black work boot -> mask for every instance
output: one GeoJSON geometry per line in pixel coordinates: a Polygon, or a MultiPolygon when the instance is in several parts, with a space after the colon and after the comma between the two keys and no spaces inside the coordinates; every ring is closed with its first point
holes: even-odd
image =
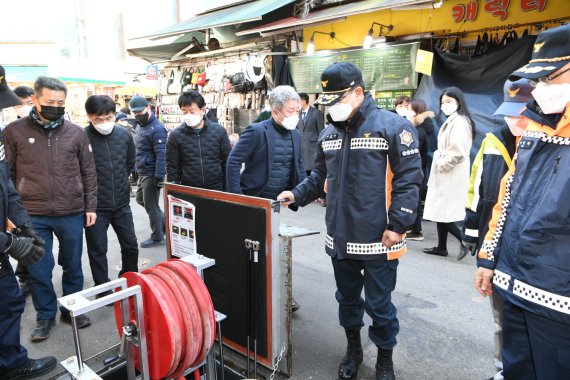
{"type": "Polygon", "coordinates": [[[363,362],[363,353],[360,335],[360,329],[344,329],[347,337],[347,351],[340,364],[339,369],[339,379],[344,380],[352,380],[356,378],[358,371],[358,366],[363,362]]]}
{"type": "Polygon", "coordinates": [[[389,350],[378,348],[378,354],[376,366],[376,380],[395,380],[395,376],[394,371],[392,357],[393,349],[387,349],[389,350]]]}

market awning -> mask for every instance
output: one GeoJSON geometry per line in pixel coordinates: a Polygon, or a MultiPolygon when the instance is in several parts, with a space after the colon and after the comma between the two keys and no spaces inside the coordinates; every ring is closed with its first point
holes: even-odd
{"type": "Polygon", "coordinates": [[[196,46],[194,42],[196,41],[200,44],[204,44],[204,33],[198,32],[189,32],[180,37],[173,37],[162,39],[159,41],[150,41],[146,39],[136,42],[130,41],[127,50],[130,55],[138,57],[152,63],[159,63],[174,60],[177,55],[182,55],[183,58],[185,53],[192,53],[200,51],[200,47],[196,46]]]}
{"type": "Polygon", "coordinates": [[[168,61],[170,61],[175,54],[189,46],[190,42],[183,42],[181,43],[173,43],[169,44],[146,47],[127,49],[130,54],[146,60],[153,63],[168,61]]]}
{"type": "Polygon", "coordinates": [[[7,81],[11,83],[30,82],[30,83],[35,82],[38,76],[43,76],[47,75],[48,67],[46,66],[18,66],[4,65],[3,67],[5,68],[7,81]]]}
{"type": "Polygon", "coordinates": [[[265,35],[275,34],[277,32],[283,32],[315,26],[320,24],[341,21],[347,17],[358,14],[368,13],[385,9],[390,9],[428,4],[434,3],[434,0],[366,0],[332,7],[311,12],[305,18],[294,17],[290,17],[274,22],[237,32],[236,35],[240,36],[258,33],[265,35]]]}
{"type": "Polygon", "coordinates": [[[150,35],[140,37],[147,38],[158,39],[190,32],[200,30],[238,24],[248,22],[261,21],[263,16],[269,13],[294,2],[295,0],[259,0],[199,15],[188,20],[160,30],[150,35]]]}

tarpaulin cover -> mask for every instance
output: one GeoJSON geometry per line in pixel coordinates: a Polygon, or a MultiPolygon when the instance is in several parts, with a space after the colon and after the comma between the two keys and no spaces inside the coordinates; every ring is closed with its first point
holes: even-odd
{"type": "MultiPolygon", "coordinates": [[[[459,55],[454,53],[445,53],[435,50],[432,76],[423,76],[414,98],[424,100],[429,108],[439,114],[439,98],[442,92],[446,87],[455,86],[461,89],[464,93],[467,105],[476,123],[477,137],[471,152],[472,156],[476,153],[485,134],[490,131],[504,124],[503,118],[491,116],[503,101],[503,86],[510,73],[529,62],[536,36],[525,36],[506,45],[489,51],[484,54],[472,57],[459,55]]],[[[445,117],[444,115],[438,122],[442,124],[445,117]]]]}

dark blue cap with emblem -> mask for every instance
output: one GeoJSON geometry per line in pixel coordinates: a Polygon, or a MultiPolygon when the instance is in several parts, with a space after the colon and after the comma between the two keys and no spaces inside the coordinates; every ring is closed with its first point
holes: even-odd
{"type": "Polygon", "coordinates": [[[492,116],[498,115],[513,116],[520,116],[520,112],[527,103],[533,99],[531,92],[533,89],[530,85],[527,79],[523,78],[513,82],[509,80],[506,81],[504,87],[504,98],[503,102],[492,116]]]}
{"type": "Polygon", "coordinates": [[[349,62],[335,62],[326,68],[321,75],[322,94],[314,103],[329,106],[330,106],[338,102],[346,91],[359,85],[363,85],[363,80],[361,71],[353,64],[349,62]]]}
{"type": "Polygon", "coordinates": [[[561,26],[551,29],[539,33],[533,48],[532,57],[528,64],[518,69],[509,76],[509,80],[515,81],[521,78],[534,79],[540,78],[548,76],[558,70],[563,66],[570,62],[570,22],[561,26]]]}

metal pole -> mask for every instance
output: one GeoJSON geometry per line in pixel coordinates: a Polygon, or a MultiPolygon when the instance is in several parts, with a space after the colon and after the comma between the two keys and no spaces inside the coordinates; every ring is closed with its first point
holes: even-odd
{"type": "Polygon", "coordinates": [[[75,316],[72,316],[71,319],[72,327],[74,342],[77,358],[78,368],[80,373],[82,373],[84,369],[83,366],[83,361],[79,339],[79,335],[76,321],[75,316]]]}
{"type": "Polygon", "coordinates": [[[221,375],[221,380],[225,380],[224,377],[225,377],[224,364],[223,347],[222,338],[221,325],[221,321],[217,321],[217,329],[219,348],[220,359],[221,375]]]}

